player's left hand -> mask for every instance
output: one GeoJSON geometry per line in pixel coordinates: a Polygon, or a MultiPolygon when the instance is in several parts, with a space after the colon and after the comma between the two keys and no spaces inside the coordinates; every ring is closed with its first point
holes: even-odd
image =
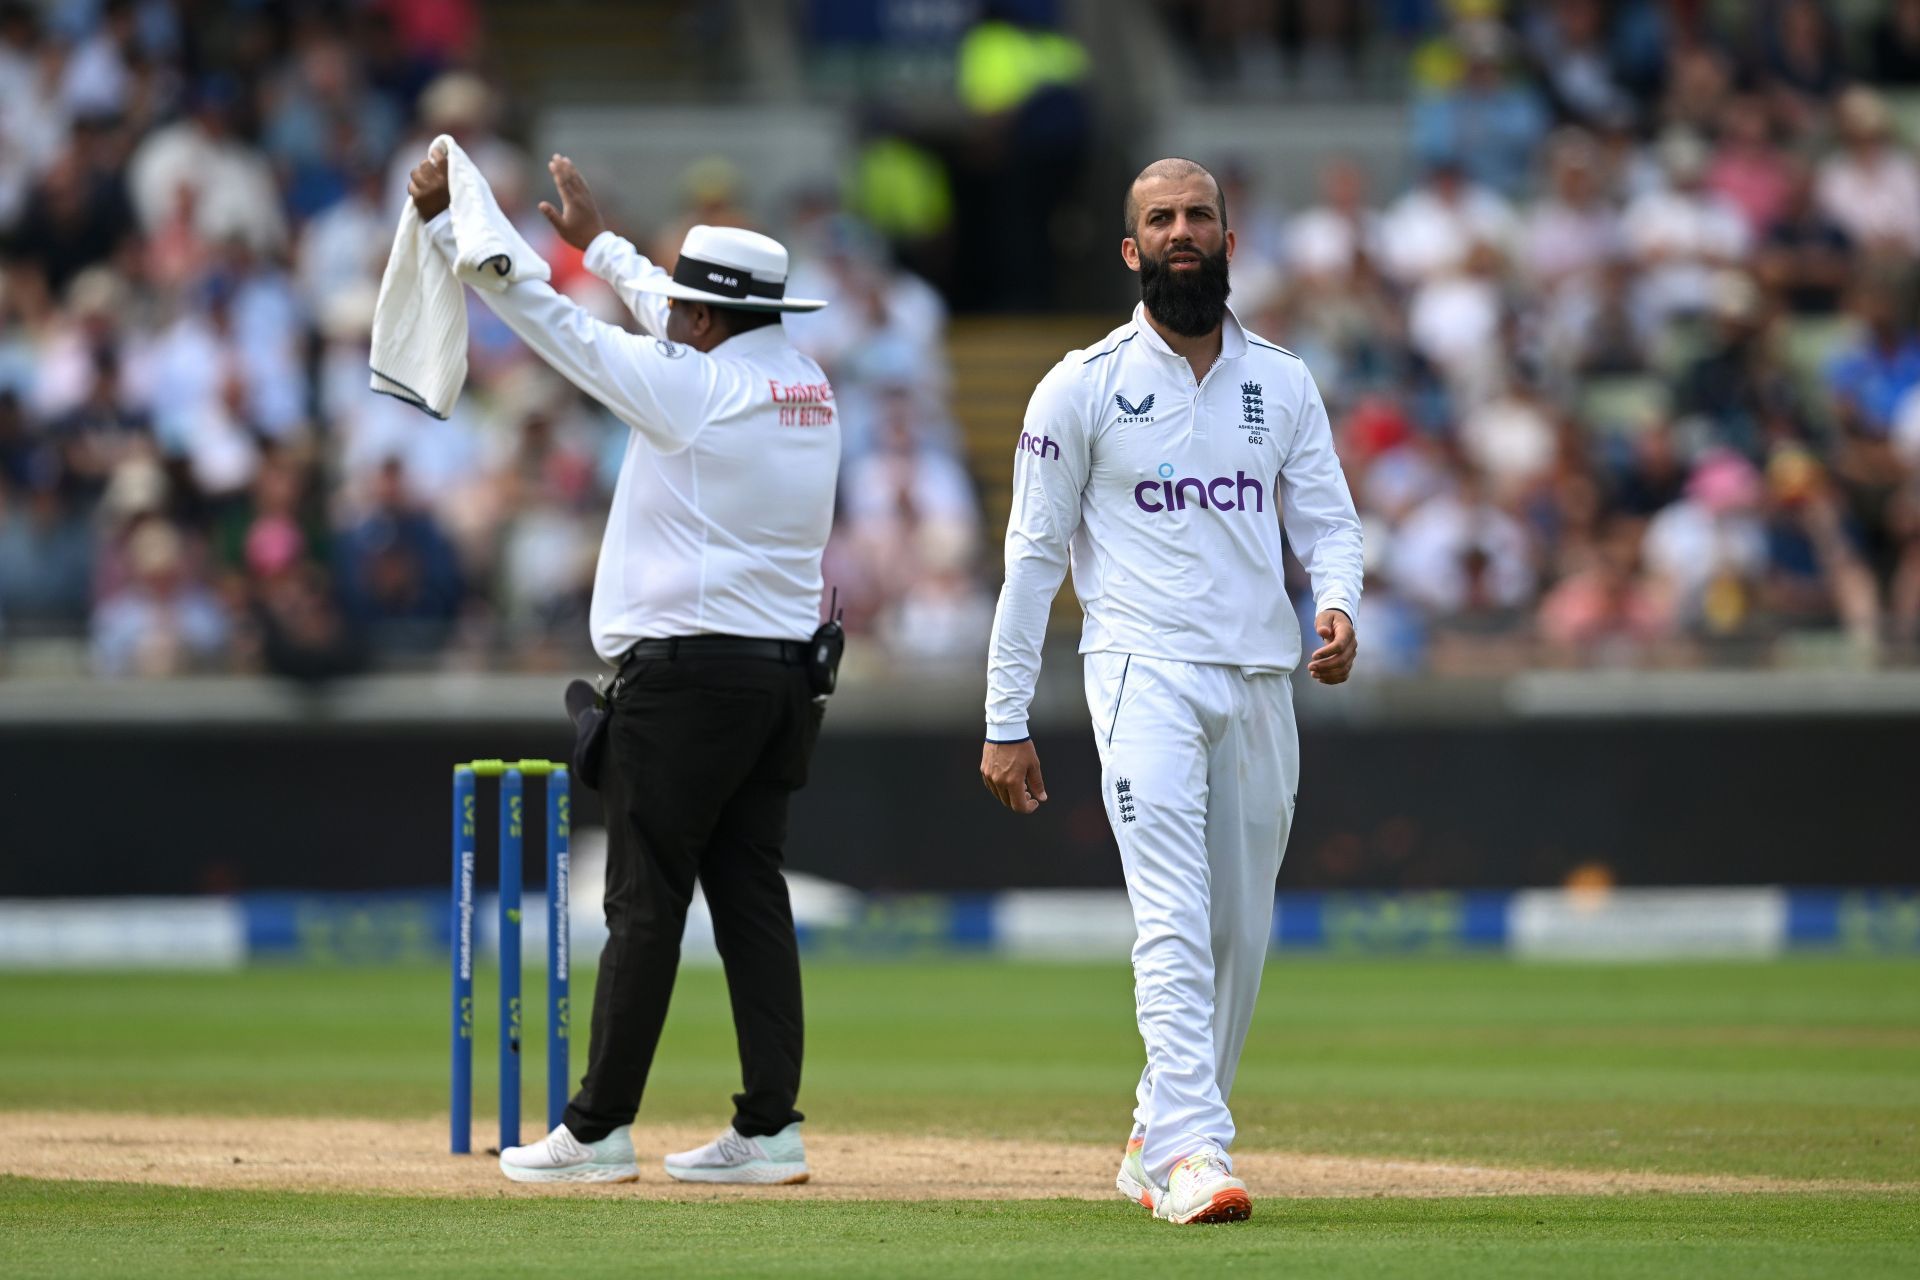
{"type": "Polygon", "coordinates": [[[447,160],[444,152],[432,151],[426,160],[411,171],[407,192],[413,200],[422,220],[429,221],[450,206],[450,189],[447,173],[447,160]]]}
{"type": "Polygon", "coordinates": [[[1323,684],[1336,685],[1348,679],[1357,654],[1357,643],[1351,619],[1342,610],[1331,609],[1320,612],[1316,618],[1315,631],[1326,643],[1312,654],[1308,666],[1309,675],[1323,684]]]}

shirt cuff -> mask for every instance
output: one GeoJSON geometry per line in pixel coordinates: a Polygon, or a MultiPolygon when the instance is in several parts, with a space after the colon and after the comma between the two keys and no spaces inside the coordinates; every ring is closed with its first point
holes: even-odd
{"type": "Polygon", "coordinates": [[[986,725],[985,740],[990,743],[1013,743],[1026,740],[1030,737],[1027,719],[997,723],[989,721],[986,725]]]}
{"type": "Polygon", "coordinates": [[[1357,612],[1355,607],[1345,596],[1337,595],[1330,595],[1316,601],[1316,613],[1332,610],[1337,610],[1343,613],[1357,626],[1357,612]]]}
{"type": "Polygon", "coordinates": [[[583,264],[589,272],[602,279],[611,282],[610,274],[615,267],[611,259],[618,257],[620,246],[632,247],[612,230],[602,230],[588,246],[583,257],[583,264]]]}
{"type": "Polygon", "coordinates": [[[457,242],[454,236],[450,208],[442,211],[424,224],[424,229],[430,241],[440,247],[451,262],[457,255],[457,242]]]}

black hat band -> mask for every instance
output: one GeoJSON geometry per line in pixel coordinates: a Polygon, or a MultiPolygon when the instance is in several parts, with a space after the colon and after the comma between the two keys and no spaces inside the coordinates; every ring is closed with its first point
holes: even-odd
{"type": "Polygon", "coordinates": [[[779,300],[784,297],[785,283],[768,283],[757,280],[746,270],[694,258],[682,254],[678,260],[671,277],[677,284],[732,298],[743,299],[750,297],[779,300]]]}

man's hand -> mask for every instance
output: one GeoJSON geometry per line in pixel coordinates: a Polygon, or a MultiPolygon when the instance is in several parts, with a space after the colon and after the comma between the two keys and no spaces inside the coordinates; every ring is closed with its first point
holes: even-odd
{"type": "Polygon", "coordinates": [[[450,203],[450,190],[447,173],[447,161],[444,152],[430,152],[429,158],[412,170],[408,186],[408,194],[413,200],[423,222],[430,221],[448,208],[450,203]]]}
{"type": "Polygon", "coordinates": [[[543,201],[537,206],[564,242],[583,252],[607,228],[588,185],[568,157],[556,154],[550,160],[548,167],[561,201],[561,208],[557,211],[551,203],[543,201]]]}
{"type": "Polygon", "coordinates": [[[1309,675],[1323,684],[1334,685],[1344,682],[1350,674],[1357,652],[1357,644],[1351,619],[1342,610],[1330,609],[1318,613],[1314,630],[1327,643],[1313,653],[1308,665],[1309,675]]]}
{"type": "Polygon", "coordinates": [[[1011,743],[986,743],[983,750],[980,772],[984,783],[1003,804],[1017,813],[1033,813],[1047,797],[1035,746],[1030,739],[1011,743]]]}

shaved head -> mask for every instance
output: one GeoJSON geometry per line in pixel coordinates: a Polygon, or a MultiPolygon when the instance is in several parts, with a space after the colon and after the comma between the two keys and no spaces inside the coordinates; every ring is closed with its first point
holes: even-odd
{"type": "Polygon", "coordinates": [[[1221,225],[1228,225],[1224,196],[1217,180],[1202,164],[1183,157],[1169,157],[1155,161],[1144,168],[1129,185],[1124,204],[1124,234],[1129,237],[1135,236],[1142,207],[1141,192],[1143,185],[1159,180],[1177,181],[1196,176],[1203,177],[1211,188],[1221,225]]]}

